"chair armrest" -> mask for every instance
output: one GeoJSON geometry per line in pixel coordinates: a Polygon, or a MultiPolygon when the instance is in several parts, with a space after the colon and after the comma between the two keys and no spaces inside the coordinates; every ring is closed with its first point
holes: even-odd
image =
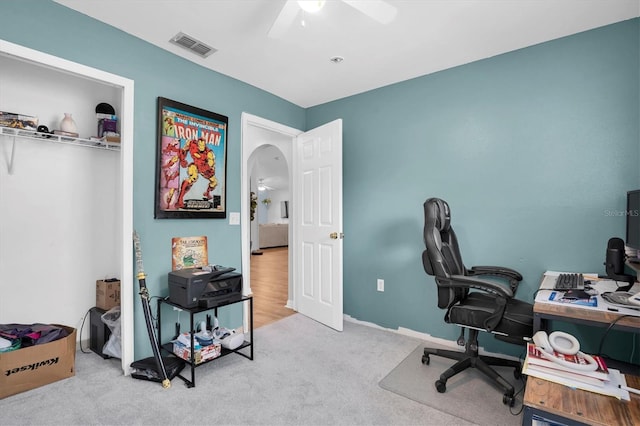
{"type": "Polygon", "coordinates": [[[514,292],[510,289],[499,283],[480,279],[463,275],[453,275],[448,278],[438,278],[438,284],[447,286],[448,287],[462,287],[478,289],[507,298],[514,298],[514,292]]]}
{"type": "Polygon", "coordinates": [[[517,271],[513,269],[504,267],[496,266],[474,266],[467,272],[473,276],[493,276],[501,278],[508,280],[512,291],[515,294],[517,290],[519,283],[523,278],[521,274],[517,271]]]}
{"type": "Polygon", "coordinates": [[[504,267],[496,266],[474,266],[469,270],[475,275],[491,275],[502,276],[519,281],[523,279],[522,275],[517,271],[513,269],[504,267]]]}
{"type": "MultiPolygon", "coordinates": [[[[515,293],[509,288],[498,282],[484,280],[464,275],[454,275],[444,279],[438,277],[438,285],[443,285],[443,281],[448,281],[451,287],[464,287],[478,289],[495,295],[495,304],[493,312],[484,321],[482,325],[486,331],[492,332],[498,325],[502,319],[505,311],[508,299],[512,299],[515,293]]],[[[448,323],[449,311],[452,307],[450,304],[445,318],[448,323]]]]}

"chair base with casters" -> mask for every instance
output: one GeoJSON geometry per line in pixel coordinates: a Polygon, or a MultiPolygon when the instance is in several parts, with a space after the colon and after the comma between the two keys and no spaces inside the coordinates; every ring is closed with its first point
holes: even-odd
{"type": "MultiPolygon", "coordinates": [[[[482,324],[490,318],[497,302],[492,295],[479,292],[473,292],[468,294],[466,298],[450,308],[446,318],[449,323],[459,325],[463,330],[457,341],[458,345],[467,347],[465,352],[429,348],[425,348],[422,360],[424,365],[429,365],[429,354],[459,361],[441,375],[439,380],[434,383],[439,393],[445,393],[447,380],[457,374],[469,368],[476,368],[498,385],[503,392],[503,403],[510,406],[514,406],[514,387],[496,371],[491,366],[513,367],[515,379],[521,378],[521,365],[519,361],[491,356],[479,355],[478,348],[478,331],[489,331],[485,329],[473,328],[470,324],[482,324]],[[465,345],[464,332],[469,330],[469,335],[465,345]]],[[[526,342],[523,337],[531,334],[532,326],[532,304],[512,298],[506,305],[499,323],[492,330],[492,335],[499,340],[524,346],[526,342]]]]}
{"type": "MultiPolygon", "coordinates": [[[[514,367],[514,377],[518,380],[521,376],[521,365],[519,361],[495,357],[491,356],[479,355],[477,338],[479,330],[469,329],[469,338],[465,346],[465,352],[460,352],[452,350],[429,348],[424,348],[424,354],[422,357],[422,363],[426,365],[430,365],[430,355],[438,356],[458,361],[452,366],[440,375],[440,377],[435,383],[436,388],[439,393],[445,393],[447,380],[459,373],[469,368],[475,368],[491,379],[496,384],[500,387],[503,392],[503,403],[512,407],[515,401],[514,396],[515,390],[512,385],[492,368],[492,366],[514,367]]],[[[458,343],[464,342],[462,335],[460,340],[458,338],[458,343]]]]}

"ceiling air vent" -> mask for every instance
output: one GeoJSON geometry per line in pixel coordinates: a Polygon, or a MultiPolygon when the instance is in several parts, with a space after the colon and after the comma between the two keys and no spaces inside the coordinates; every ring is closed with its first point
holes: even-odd
{"type": "Polygon", "coordinates": [[[201,42],[190,36],[180,32],[170,40],[170,42],[177,45],[189,50],[198,55],[204,58],[217,51],[217,50],[201,42]]]}

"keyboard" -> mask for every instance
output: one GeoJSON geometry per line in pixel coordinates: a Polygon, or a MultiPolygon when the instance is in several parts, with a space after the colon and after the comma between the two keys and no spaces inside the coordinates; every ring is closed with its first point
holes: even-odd
{"type": "Polygon", "coordinates": [[[573,290],[584,290],[584,278],[582,274],[572,273],[566,273],[562,274],[559,274],[555,283],[554,290],[562,291],[573,290]]]}

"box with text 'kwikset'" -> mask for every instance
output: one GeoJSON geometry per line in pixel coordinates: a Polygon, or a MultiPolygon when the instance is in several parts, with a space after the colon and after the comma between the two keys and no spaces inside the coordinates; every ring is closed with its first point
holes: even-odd
{"type": "Polygon", "coordinates": [[[0,353],[0,399],[64,379],[75,375],[76,329],[68,326],[53,324],[57,326],[63,328],[69,333],[66,337],[46,343],[22,348],[13,351],[0,353]]]}

